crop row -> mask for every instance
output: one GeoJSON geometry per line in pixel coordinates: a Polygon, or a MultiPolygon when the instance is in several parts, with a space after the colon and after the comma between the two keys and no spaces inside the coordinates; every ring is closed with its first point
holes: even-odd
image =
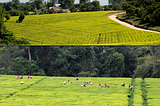
{"type": "Polygon", "coordinates": [[[160,93],[159,90],[160,92],[160,82],[159,84],[160,80],[159,78],[145,78],[145,81],[147,93],[147,100],[148,106],[158,106],[160,103],[159,99],[160,101],[160,95],[159,97],[160,93]]]}
{"type": "Polygon", "coordinates": [[[11,76],[2,75],[0,78],[0,105],[21,105],[21,104],[28,105],[47,105],[51,106],[56,105],[68,105],[66,106],[73,105],[83,105],[87,106],[92,105],[92,106],[96,105],[106,105],[123,106],[127,106],[127,104],[132,103],[131,105],[140,106],[142,106],[144,100],[143,95],[143,91],[148,91],[147,94],[147,101],[148,105],[155,106],[159,105],[159,99],[160,99],[159,95],[160,85],[159,83],[160,79],[156,78],[146,78],[145,80],[145,84],[144,81],[140,78],[136,78],[131,80],[131,78],[103,78],[93,77],[93,85],[86,85],[86,87],[81,87],[80,85],[84,83],[86,80],[86,82],[90,82],[90,77],[80,77],[78,82],[75,77],[50,77],[44,78],[46,77],[35,76],[34,75],[32,79],[27,79],[27,76],[24,76],[24,80],[23,78],[24,84],[20,84],[21,79],[16,79],[15,76],[11,76]],[[110,88],[99,87],[99,83],[104,84],[110,84],[110,88]],[[65,86],[62,82],[64,81],[68,82],[68,80],[70,80],[74,83],[72,84],[67,83],[65,86]],[[135,87],[134,88],[134,89],[128,91],[128,86],[129,84],[135,87]],[[121,83],[125,83],[124,87],[121,86],[121,83]],[[131,95],[131,98],[126,97],[131,95]],[[144,90],[141,89],[144,87],[144,90]],[[9,98],[5,98],[8,97],[9,95],[9,98]]]}
{"type": "Polygon", "coordinates": [[[24,21],[21,23],[16,23],[15,21],[19,17],[11,17],[11,19],[5,23],[7,29],[13,32],[15,36],[21,38],[21,37],[25,38],[29,40],[31,44],[40,45],[38,44],[47,45],[97,45],[99,34],[101,34],[101,36],[99,42],[100,45],[135,45],[160,44],[160,34],[158,33],[134,30],[127,27],[123,26],[116,22],[104,16],[107,14],[116,11],[102,11],[100,12],[91,12],[75,13],[67,14],[69,13],[59,14],[35,15],[30,15],[25,17],[24,21]]]}

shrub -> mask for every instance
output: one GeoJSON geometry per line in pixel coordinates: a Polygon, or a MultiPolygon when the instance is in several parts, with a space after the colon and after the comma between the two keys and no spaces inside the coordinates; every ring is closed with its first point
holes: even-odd
{"type": "Polygon", "coordinates": [[[56,12],[58,13],[64,13],[64,11],[63,10],[59,10],[59,11],[56,12]]]}
{"type": "Polygon", "coordinates": [[[54,13],[54,9],[48,9],[48,13],[50,14],[54,13]]]}
{"type": "Polygon", "coordinates": [[[5,22],[10,19],[10,14],[6,14],[5,16],[6,20],[5,22]]]}
{"type": "Polygon", "coordinates": [[[160,8],[159,8],[155,10],[152,15],[152,20],[154,24],[159,25],[160,25],[159,18],[160,20],[160,8]]]}
{"type": "Polygon", "coordinates": [[[97,77],[98,76],[96,72],[94,72],[90,74],[90,77],[97,77]]]}
{"type": "Polygon", "coordinates": [[[88,77],[89,76],[89,72],[83,72],[83,71],[77,74],[79,75],[77,76],[82,77],[88,77]]]}
{"type": "Polygon", "coordinates": [[[133,6],[132,6],[127,9],[126,10],[127,15],[130,17],[135,15],[135,10],[137,9],[133,6]]]}
{"type": "Polygon", "coordinates": [[[25,16],[26,15],[29,15],[29,12],[28,11],[24,11],[25,16]]]}
{"type": "Polygon", "coordinates": [[[135,13],[138,17],[141,17],[142,16],[142,12],[140,8],[136,8],[135,13]]]}
{"type": "Polygon", "coordinates": [[[11,11],[8,13],[12,16],[19,16],[20,11],[16,10],[12,11],[11,11]]]}
{"type": "Polygon", "coordinates": [[[70,9],[68,9],[72,12],[77,12],[77,10],[74,5],[71,5],[70,9]]]}
{"type": "Polygon", "coordinates": [[[145,22],[150,23],[151,18],[151,14],[149,14],[145,16],[144,19],[145,22]]]}
{"type": "Polygon", "coordinates": [[[37,76],[45,76],[45,73],[43,69],[40,69],[36,72],[34,72],[34,75],[37,76]]]}
{"type": "Polygon", "coordinates": [[[25,17],[25,14],[24,13],[20,13],[22,14],[20,15],[18,20],[15,22],[20,22],[18,23],[22,22],[25,17]]]}

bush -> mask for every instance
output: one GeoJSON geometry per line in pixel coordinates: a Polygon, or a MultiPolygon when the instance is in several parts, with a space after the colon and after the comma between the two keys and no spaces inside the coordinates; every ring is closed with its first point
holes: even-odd
{"type": "Polygon", "coordinates": [[[54,9],[48,9],[48,13],[50,14],[54,13],[54,9]]]}
{"type": "Polygon", "coordinates": [[[5,22],[10,19],[10,14],[6,14],[5,16],[6,20],[5,22]]]}
{"type": "Polygon", "coordinates": [[[149,14],[145,16],[144,21],[145,22],[150,23],[151,18],[151,14],[149,14]]]}
{"type": "Polygon", "coordinates": [[[136,8],[135,13],[138,17],[141,17],[142,16],[142,12],[140,8],[136,8]]]}
{"type": "Polygon", "coordinates": [[[72,12],[77,12],[77,10],[74,5],[71,5],[70,9],[68,9],[72,12]]]}
{"type": "Polygon", "coordinates": [[[96,72],[94,72],[90,74],[90,77],[97,77],[98,76],[96,72]]]}
{"type": "Polygon", "coordinates": [[[159,25],[160,25],[160,20],[159,22],[160,16],[160,8],[159,8],[155,10],[152,15],[152,20],[154,24],[159,25]]]}
{"type": "Polygon", "coordinates": [[[63,10],[59,10],[59,11],[56,12],[58,13],[64,13],[64,11],[63,10]]]}
{"type": "Polygon", "coordinates": [[[43,69],[39,69],[37,73],[36,71],[34,74],[36,76],[45,76],[45,73],[43,69]]]}
{"type": "Polygon", "coordinates": [[[82,77],[88,77],[89,76],[89,72],[83,72],[83,71],[77,74],[79,75],[77,76],[82,77]]]}
{"type": "Polygon", "coordinates": [[[136,15],[135,14],[135,10],[137,9],[133,6],[130,6],[130,7],[126,9],[126,12],[129,17],[136,15]]]}
{"type": "Polygon", "coordinates": [[[19,16],[20,11],[16,10],[12,11],[11,11],[8,13],[12,16],[19,16]]]}
{"type": "Polygon", "coordinates": [[[25,16],[26,15],[29,15],[29,12],[28,11],[24,11],[25,16]]]}
{"type": "Polygon", "coordinates": [[[18,23],[22,22],[25,17],[25,14],[24,13],[20,13],[22,14],[20,15],[18,20],[15,22],[20,22],[18,23]]]}

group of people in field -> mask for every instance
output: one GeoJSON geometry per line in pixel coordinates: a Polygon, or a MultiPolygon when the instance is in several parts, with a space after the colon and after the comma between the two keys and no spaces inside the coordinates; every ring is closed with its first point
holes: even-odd
{"type": "MultiPolygon", "coordinates": [[[[17,79],[23,79],[23,76],[18,76],[20,75],[16,76],[16,80],[17,79]]],[[[21,80],[20,83],[20,84],[24,84],[24,81],[21,80]]],[[[32,76],[28,76],[28,79],[32,79],[32,76]]]]}
{"type": "MultiPolygon", "coordinates": [[[[93,85],[92,81],[92,77],[90,80],[90,82],[86,82],[85,80],[84,84],[81,84],[81,87],[86,87],[86,85],[93,85]]],[[[104,84],[105,89],[106,88],[110,88],[110,84],[104,84]]],[[[125,83],[121,83],[121,86],[124,87],[125,87],[125,83]]],[[[134,89],[132,88],[134,87],[129,85],[130,90],[134,89]]],[[[102,86],[104,85],[99,83],[99,87],[104,87],[102,86]]],[[[71,84],[72,84],[72,81],[68,80],[68,83],[71,84]]],[[[63,81],[63,85],[66,85],[66,83],[67,82],[63,81]]],[[[79,81],[79,78],[76,78],[76,81],[79,81]]],[[[97,85],[97,87],[98,87],[98,86],[97,85]]]]}
{"type": "MultiPolygon", "coordinates": [[[[69,80],[68,79],[68,84],[72,84],[73,82],[69,80]]],[[[67,82],[63,81],[63,85],[66,85],[66,83],[67,82]]]]}

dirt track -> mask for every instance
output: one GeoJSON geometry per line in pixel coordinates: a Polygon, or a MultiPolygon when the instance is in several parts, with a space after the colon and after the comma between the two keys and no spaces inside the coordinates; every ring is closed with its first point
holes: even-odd
{"type": "Polygon", "coordinates": [[[121,24],[122,25],[133,29],[146,31],[158,33],[160,33],[160,32],[148,30],[144,29],[138,28],[125,22],[121,21],[116,18],[117,16],[117,15],[126,13],[124,12],[117,12],[119,13],[114,13],[108,14],[105,16],[121,24]]]}

